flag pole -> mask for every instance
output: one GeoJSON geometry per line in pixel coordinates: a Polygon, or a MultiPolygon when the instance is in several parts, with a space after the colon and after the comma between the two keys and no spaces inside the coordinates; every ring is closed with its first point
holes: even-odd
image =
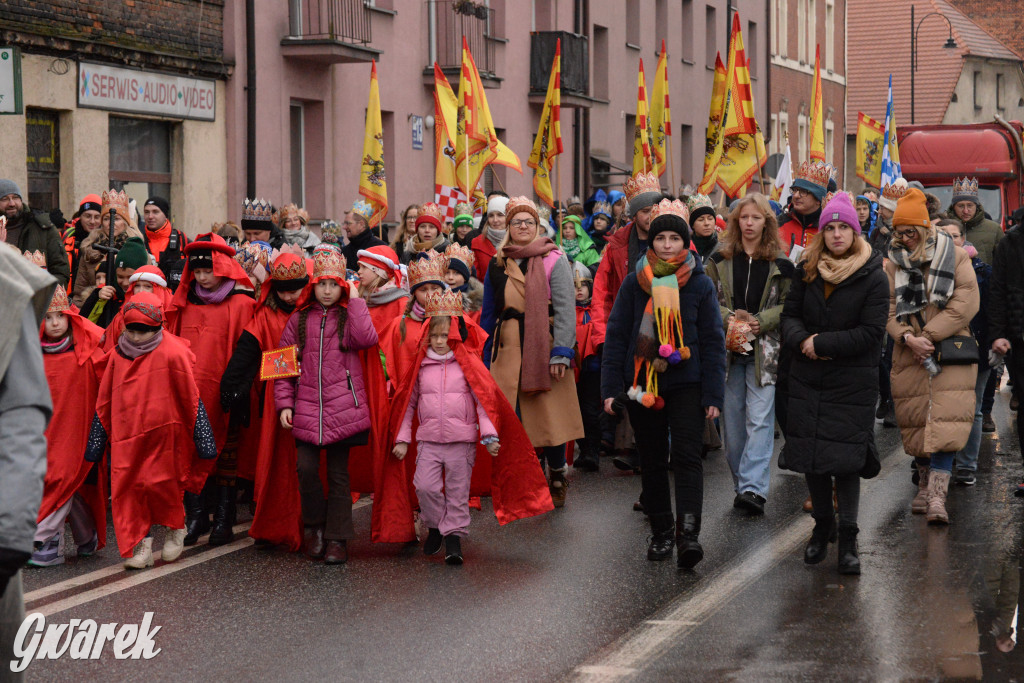
{"type": "Polygon", "coordinates": [[[555,156],[556,184],[556,195],[555,199],[558,217],[556,230],[560,233],[563,220],[563,207],[560,198],[561,198],[560,183],[560,155],[555,156]]]}
{"type": "Polygon", "coordinates": [[[756,162],[758,167],[758,172],[760,188],[760,193],[765,195],[765,184],[763,171],[763,167],[757,143],[757,135],[759,128],[755,122],[755,130],[754,141],[756,162]]]}
{"type": "Polygon", "coordinates": [[[666,135],[666,153],[669,159],[669,163],[671,186],[671,194],[676,195],[678,191],[678,187],[676,185],[674,175],[674,166],[671,141],[671,135],[666,135]]]}

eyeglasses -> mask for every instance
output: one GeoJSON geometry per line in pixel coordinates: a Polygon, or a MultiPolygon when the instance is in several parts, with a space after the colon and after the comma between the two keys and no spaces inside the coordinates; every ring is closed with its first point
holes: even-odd
{"type": "Polygon", "coordinates": [[[794,196],[806,196],[811,195],[809,191],[799,188],[791,188],[791,194],[794,196]]]}
{"type": "Polygon", "coordinates": [[[895,230],[896,234],[901,238],[904,239],[915,236],[919,233],[914,229],[910,229],[908,230],[895,230]]]}
{"type": "Polygon", "coordinates": [[[517,219],[510,222],[510,227],[518,227],[522,226],[529,227],[534,227],[538,224],[532,219],[517,219]]]}

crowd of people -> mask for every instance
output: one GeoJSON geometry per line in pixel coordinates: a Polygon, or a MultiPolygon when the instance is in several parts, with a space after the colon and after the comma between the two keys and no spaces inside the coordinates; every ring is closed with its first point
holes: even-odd
{"type": "MultiPolygon", "coordinates": [[[[168,200],[150,196],[141,208],[117,189],[86,196],[70,222],[31,211],[15,182],[0,180],[0,237],[25,264],[47,270],[52,279],[35,337],[50,392],[45,483],[20,536],[0,534],[0,562],[5,580],[22,567],[61,564],[70,540],[80,558],[104,548],[109,508],[123,566],[135,570],[154,565],[154,531],[163,527],[160,559],[173,563],[188,545],[232,542],[239,503],[252,508],[250,533],[260,547],[298,551],[331,565],[347,562],[355,499],[372,495],[371,539],[387,543],[423,542],[423,552],[460,565],[473,509],[487,496],[501,525],[567,506],[570,468],[593,473],[605,462],[640,475],[642,492],[634,507],[650,519],[648,558],[694,568],[702,559],[703,461],[720,446],[732,473],[736,509],[763,516],[771,496],[771,462],[781,437],[778,466],[805,475],[815,525],[803,559],[818,564],[838,538],[837,571],[860,574],[857,545],[860,480],[879,474],[875,421],[899,428],[918,486],[910,508],[933,525],[951,522],[945,504],[950,484],[974,485],[982,434],[995,429],[990,410],[1005,366],[1014,380],[1024,364],[1024,236],[987,219],[975,179],[958,180],[946,212],[924,188],[901,181],[855,197],[837,189],[830,164],[801,163],[785,206],[757,193],[720,205],[688,188],[670,196],[654,174],[638,173],[621,188],[546,210],[529,199],[493,191],[479,207],[459,203],[452,220],[433,202],[406,207],[390,241],[369,223],[375,208],[358,200],[342,221],[313,226],[303,208],[246,199],[239,222],[226,221],[191,239],[172,225],[168,200]]],[[[17,339],[0,344],[0,360],[17,339]]]]}

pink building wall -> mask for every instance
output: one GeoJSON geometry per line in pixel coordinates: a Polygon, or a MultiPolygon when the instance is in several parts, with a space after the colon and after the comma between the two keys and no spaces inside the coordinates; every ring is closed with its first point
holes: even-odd
{"type": "MultiPolygon", "coordinates": [[[[698,182],[703,162],[703,143],[716,50],[721,50],[725,60],[728,18],[725,1],[698,3],[687,0],[582,0],[584,33],[589,35],[591,106],[589,112],[589,149],[629,166],[632,160],[625,118],[635,113],[638,61],[643,58],[650,93],[661,37],[665,38],[668,51],[676,184],[698,182]],[[607,88],[595,84],[595,67],[606,62],[607,88]],[[715,32],[706,36],[707,7],[715,9],[715,32]],[[603,32],[603,56],[596,54],[595,31],[603,32]]],[[[339,218],[358,196],[359,165],[370,76],[370,63],[316,64],[283,56],[281,41],[289,32],[288,1],[256,1],[257,138],[256,195],[279,205],[291,200],[289,104],[298,100],[306,106],[306,205],[314,219],[339,218]]],[[[434,173],[433,129],[425,128],[423,150],[412,149],[410,115],[433,115],[432,77],[423,75],[429,61],[429,3],[422,0],[376,0],[378,6],[394,10],[394,14],[366,9],[372,23],[372,48],[381,51],[377,65],[385,132],[390,221],[395,221],[405,205],[432,200],[434,173]]],[[[495,33],[508,40],[495,45],[495,70],[501,85],[486,91],[495,125],[504,130],[503,141],[519,155],[525,173],[503,168],[497,173],[510,194],[532,194],[532,171],[526,165],[542,106],[529,101],[530,29],[573,31],[576,7],[567,0],[490,0],[496,12],[495,33]]],[[[229,218],[238,219],[246,187],[246,65],[244,0],[225,1],[225,57],[235,63],[226,93],[229,218]]],[[[753,22],[756,35],[745,37],[751,59],[758,119],[767,133],[768,2],[737,1],[745,33],[753,22]]],[[[573,193],[573,111],[565,107],[561,118],[565,152],[561,159],[562,198],[573,193]]],[[[585,168],[575,182],[581,194],[592,191],[585,168]]],[[[437,5],[437,12],[451,11],[447,5],[437,5]]],[[[667,172],[662,185],[670,185],[667,172]]]]}

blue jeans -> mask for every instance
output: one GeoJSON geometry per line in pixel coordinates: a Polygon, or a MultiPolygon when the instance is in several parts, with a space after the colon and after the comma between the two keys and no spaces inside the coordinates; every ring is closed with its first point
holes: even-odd
{"type": "Polygon", "coordinates": [[[983,400],[991,370],[990,368],[979,365],[975,389],[976,393],[976,406],[974,420],[970,434],[964,448],[956,453],[955,461],[958,470],[965,470],[976,471],[982,435],[983,407],[983,400]]]}
{"type": "Polygon", "coordinates": [[[775,385],[759,387],[757,383],[756,364],[751,360],[746,362],[733,362],[728,371],[722,420],[724,427],[723,439],[727,458],[733,474],[735,491],[739,493],[751,491],[763,497],[767,497],[770,475],[770,464],[774,448],[774,409],[775,385]]]}
{"type": "Polygon", "coordinates": [[[915,457],[915,460],[919,466],[928,467],[934,471],[942,471],[951,474],[954,459],[956,452],[949,451],[947,452],[938,452],[934,453],[929,457],[915,457]]]}

